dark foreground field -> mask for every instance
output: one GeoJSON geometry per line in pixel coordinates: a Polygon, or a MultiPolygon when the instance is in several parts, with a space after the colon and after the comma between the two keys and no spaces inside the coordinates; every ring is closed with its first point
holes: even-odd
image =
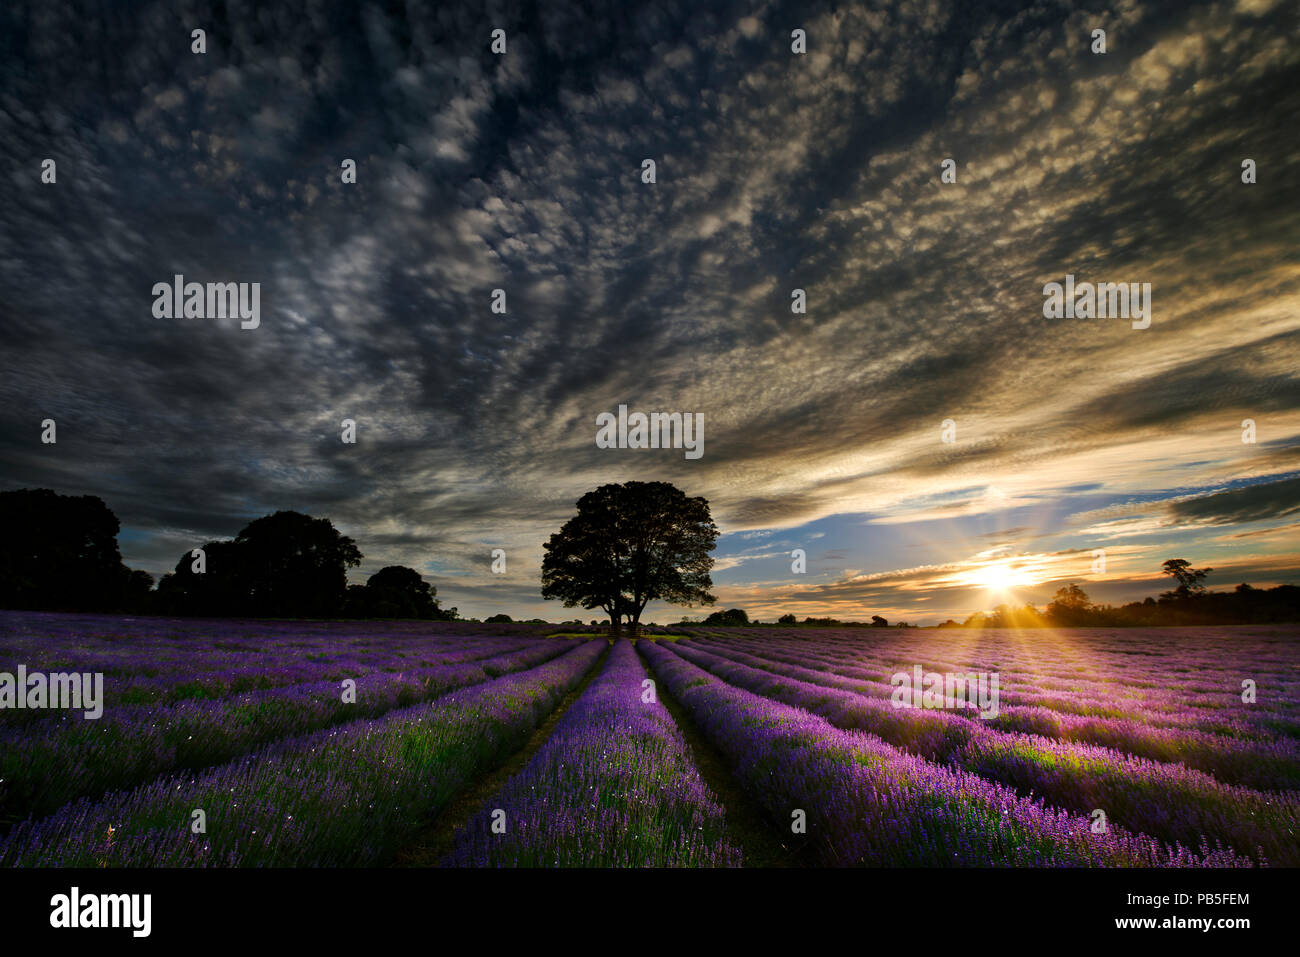
{"type": "Polygon", "coordinates": [[[220,622],[0,613],[0,671],[103,673],[102,717],[50,709],[0,709],[0,864],[8,866],[476,866],[999,865],[1026,866],[1296,866],[1300,861],[1300,627],[1081,630],[690,629],[684,638],[611,643],[598,635],[552,635],[540,626],[422,623],[220,622]],[[898,708],[892,676],[922,672],[997,675],[997,713],[981,715],[950,700],[898,708]]]}

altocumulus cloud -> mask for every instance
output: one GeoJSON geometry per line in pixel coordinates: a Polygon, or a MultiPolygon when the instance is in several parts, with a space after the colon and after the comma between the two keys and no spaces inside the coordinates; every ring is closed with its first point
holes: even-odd
{"type": "MultiPolygon", "coordinates": [[[[5,340],[0,415],[3,484],[102,495],[125,521],[127,559],[161,572],[195,541],[232,534],[248,519],[280,507],[328,515],[363,546],[369,571],[395,561],[437,572],[444,595],[523,608],[534,592],[541,543],[588,488],[605,481],[662,478],[710,499],[724,532],[788,527],[845,512],[907,522],[1078,498],[1080,511],[1162,488],[1216,489],[1242,477],[1281,478],[1296,467],[1297,208],[1283,194],[1297,175],[1296,7],[1284,3],[1116,4],[1085,13],[1060,3],[1034,3],[1014,15],[916,0],[863,9],[836,4],[444,5],[338,12],[326,3],[189,2],[108,15],[97,5],[10,4],[0,16],[0,158],[8,176],[0,221],[0,322],[5,340]],[[596,449],[594,415],[619,405],[703,412],[709,435],[705,458],[596,449]],[[1121,322],[1044,320],[1041,286],[1068,273],[1153,283],[1154,323],[1139,333],[1121,322]],[[262,327],[151,318],[149,288],[177,272],[196,280],[262,283],[262,327]],[[507,547],[511,571],[498,583],[484,577],[488,547],[507,547]],[[1244,448],[1236,436],[1243,417],[1259,419],[1260,442],[1244,448]],[[36,441],[43,417],[59,421],[57,448],[36,441]],[[1105,26],[1111,52],[1090,54],[1089,33],[1105,26]],[[58,185],[39,183],[42,158],[58,160],[58,185]],[[1245,155],[1261,169],[1255,187],[1238,182],[1245,155]],[[357,420],[358,444],[339,443],[342,418],[357,420]],[[488,32],[507,30],[507,55],[489,52],[488,32]],[[794,26],[808,31],[808,54],[790,54],[794,26]],[[190,54],[190,30],[207,30],[208,53],[190,54]],[[489,311],[491,289],[507,290],[507,314],[489,311]],[[944,418],[957,421],[957,444],[938,442],[944,418]],[[940,162],[956,159],[957,183],[939,183],[940,162]],[[807,314],[789,311],[792,289],[807,290],[807,314]],[[640,182],[642,159],[657,161],[657,184],[640,182]],[[357,161],[357,183],[340,183],[342,159],[357,161]]],[[[1263,491],[1178,504],[1176,519],[1249,522],[1288,514],[1263,491]]]]}

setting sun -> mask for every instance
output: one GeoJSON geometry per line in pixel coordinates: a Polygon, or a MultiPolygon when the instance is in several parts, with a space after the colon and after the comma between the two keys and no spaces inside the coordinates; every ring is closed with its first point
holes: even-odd
{"type": "Polygon", "coordinates": [[[1009,562],[1002,561],[985,565],[973,570],[969,574],[969,582],[992,591],[1007,591],[1013,588],[1036,584],[1026,568],[1016,566],[1009,562]]]}

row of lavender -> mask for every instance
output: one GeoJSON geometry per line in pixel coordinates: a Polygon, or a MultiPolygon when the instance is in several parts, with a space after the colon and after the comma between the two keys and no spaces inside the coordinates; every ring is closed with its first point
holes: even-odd
{"type": "Polygon", "coordinates": [[[1001,732],[953,711],[894,708],[888,700],[801,680],[786,674],[790,667],[757,668],[682,642],[672,648],[674,656],[690,662],[714,678],[818,717],[827,728],[868,734],[871,740],[952,774],[973,775],[1013,794],[1032,796],[1086,822],[1100,809],[1109,823],[1163,842],[1197,848],[1204,844],[1230,846],[1238,855],[1266,863],[1293,866],[1300,862],[1300,794],[1294,791],[1268,792],[1230,785],[1178,763],[1158,763],[1109,749],[1034,735],[1001,732]]]}
{"type": "MultiPolygon", "coordinates": [[[[1119,667],[1139,656],[1118,657],[1069,686],[1076,667],[1050,637],[1035,648],[1023,636],[1000,644],[960,635],[934,648],[909,635],[900,648],[844,633],[786,634],[758,630],[641,647],[655,674],[718,751],[785,844],[794,813],[806,819],[810,851],[826,865],[951,865],[1226,866],[1296,863],[1297,793],[1227,786],[1223,780],[1276,777],[1270,787],[1285,788],[1290,744],[1265,741],[1251,720],[1211,732],[1203,718],[1143,705],[1159,693],[1158,667],[1119,667]],[[979,721],[962,712],[894,709],[883,669],[912,654],[931,668],[1003,667],[1007,723],[979,721]],[[1124,751],[1081,743],[1080,733],[1129,735],[1124,751]],[[1218,762],[1216,778],[1181,766],[1187,753],[1218,762]],[[1075,708],[1056,713],[1031,697],[1059,698],[1075,708]],[[1135,757],[1136,748],[1156,748],[1166,763],[1135,757]],[[1093,831],[1098,808],[1110,819],[1102,833],[1093,831]]],[[[387,624],[334,634],[333,626],[251,622],[237,638],[154,634],[133,644],[129,626],[118,625],[49,647],[77,662],[97,654],[129,675],[133,653],[161,655],[150,680],[179,689],[185,647],[213,667],[202,680],[221,681],[221,656],[254,648],[293,659],[293,667],[357,667],[356,700],[344,701],[334,678],[302,681],[202,700],[168,697],[144,706],[115,705],[100,721],[45,719],[25,727],[0,727],[0,809],[14,826],[0,843],[0,865],[361,865],[386,863],[457,794],[514,752],[594,664],[607,645],[538,636],[387,635],[387,624]]],[[[470,820],[444,863],[454,866],[730,866],[741,856],[677,726],[643,683],[646,672],[629,642],[618,642],[602,672],[563,716],[542,748],[470,820]]],[[[1193,652],[1200,675],[1175,681],[1206,713],[1221,709],[1218,684],[1231,668],[1193,652]]],[[[1293,647],[1267,647],[1256,671],[1290,697],[1296,679],[1282,667],[1293,647]]],[[[34,650],[12,629],[0,634],[0,656],[34,650]]],[[[1285,701],[1271,715],[1285,724],[1294,709],[1285,701]]]]}
{"type": "Polygon", "coordinates": [[[692,634],[745,650],[788,656],[786,660],[886,684],[892,674],[919,664],[927,671],[997,671],[1003,678],[1002,689],[1009,702],[1086,716],[1128,717],[1163,726],[1182,726],[1235,736],[1256,736],[1262,732],[1300,738],[1300,665],[1295,629],[1281,625],[1242,628],[1078,629],[1062,633],[1043,628],[1025,631],[964,629],[919,632],[876,629],[774,629],[692,630],[692,634]],[[1248,709],[1242,707],[1243,680],[1257,687],[1257,698],[1248,709]]]}
{"type": "MultiPolygon", "coordinates": [[[[1024,696],[1000,689],[1000,706],[996,716],[977,719],[986,728],[1101,746],[1158,762],[1183,764],[1210,774],[1227,783],[1262,789],[1288,790],[1300,788],[1300,740],[1258,732],[1232,735],[1205,731],[1192,726],[1193,717],[1180,723],[1154,721],[1148,716],[1119,711],[1111,698],[1106,703],[1106,715],[1056,711],[1037,703],[1023,704],[1024,696]]],[[[742,650],[748,644],[700,640],[689,643],[692,647],[786,677],[873,698],[877,709],[884,708],[896,689],[893,684],[867,677],[867,670],[825,662],[819,667],[808,667],[819,660],[810,654],[798,656],[778,644],[768,644],[752,653],[742,650]]],[[[947,726],[952,720],[977,720],[973,711],[958,709],[917,720],[947,726]]]]}
{"type": "MultiPolygon", "coordinates": [[[[135,619],[97,616],[7,612],[0,614],[0,670],[13,673],[20,663],[30,671],[98,673],[105,675],[104,705],[163,704],[181,700],[218,698],[241,692],[326,680],[341,680],[376,671],[395,672],[486,657],[522,648],[542,637],[537,628],[516,626],[516,633],[499,633],[500,625],[439,625],[439,633],[430,634],[428,623],[274,622],[135,619]]],[[[0,726],[41,720],[52,713],[47,710],[0,709],[0,726]]]]}
{"type": "Polygon", "coordinates": [[[133,787],[171,771],[193,770],[224,763],[263,745],[285,737],[371,717],[545,662],[571,647],[566,639],[543,639],[515,644],[515,649],[485,659],[431,664],[400,672],[380,671],[357,675],[349,689],[330,679],[236,694],[224,698],[181,701],[162,705],[121,706],[106,711],[99,720],[87,720],[76,712],[35,724],[0,728],[0,826],[9,826],[27,817],[41,817],[80,797],[94,798],[109,790],[133,787]]]}
{"type": "MultiPolygon", "coordinates": [[[[104,671],[101,707],[120,716],[190,701],[214,701],[232,698],[243,693],[304,686],[328,681],[335,683],[372,674],[406,675],[431,668],[486,659],[535,647],[546,639],[508,639],[489,639],[411,654],[392,648],[383,653],[358,654],[348,651],[296,661],[282,661],[273,656],[251,661],[246,653],[241,664],[224,665],[211,660],[196,661],[193,669],[146,676],[122,676],[104,671]]],[[[0,729],[37,724],[44,721],[66,719],[66,712],[55,708],[0,709],[0,729]]],[[[84,663],[78,673],[96,675],[93,662],[84,663]]],[[[0,666],[0,670],[16,673],[14,667],[0,666]]],[[[58,673],[56,669],[44,669],[45,675],[58,673]]],[[[26,665],[28,675],[35,669],[26,665]]]]}
{"type": "Polygon", "coordinates": [[[460,832],[445,865],[471,867],[566,866],[635,867],[740,866],[742,853],[724,835],[723,809],[702,781],[684,737],[646,680],[646,672],[629,640],[615,643],[602,673],[564,714],[541,749],[485,803],[460,832]]]}
{"type": "Polygon", "coordinates": [[[891,746],[874,735],[840,729],[807,710],[785,705],[728,684],[664,646],[641,644],[653,670],[723,756],[743,789],[764,810],[772,827],[789,833],[793,821],[802,821],[815,859],[825,866],[1250,866],[1250,859],[1220,848],[1167,845],[1153,838],[1115,825],[1096,833],[1090,817],[1051,807],[970,772],[937,764],[891,746]]]}
{"type": "Polygon", "coordinates": [[[1091,668],[1071,678],[1051,678],[1022,669],[1034,667],[1017,654],[1001,664],[985,655],[962,660],[955,655],[961,649],[946,649],[942,658],[921,654],[909,659],[904,653],[883,654],[782,642],[779,638],[762,642],[742,639],[715,644],[706,638],[700,644],[744,650],[787,663],[805,665],[887,688],[892,675],[920,663],[924,671],[942,672],[968,670],[1000,673],[1002,700],[1010,705],[1087,718],[1113,718],[1137,720],[1158,727],[1197,729],[1234,737],[1257,738],[1262,730],[1290,729],[1292,737],[1300,736],[1300,725],[1292,717],[1296,688],[1288,687],[1286,671],[1261,673],[1257,665],[1252,667],[1265,698],[1249,710],[1242,708],[1240,673],[1223,675],[1216,669],[1199,671],[1197,681],[1181,680],[1176,673],[1161,670],[1169,665],[1141,656],[1117,664],[1098,655],[1091,668]]]}
{"type": "MultiPolygon", "coordinates": [[[[976,773],[913,755],[870,734],[844,729],[803,708],[790,707],[731,685],[685,659],[704,656],[680,644],[671,651],[642,641],[641,648],[668,690],[685,706],[780,837],[789,839],[792,818],[802,817],[815,858],[824,865],[911,866],[1250,866],[1252,858],[1196,836],[1190,848],[1176,839],[1168,841],[1112,823],[1099,833],[1092,815],[1050,805],[976,773]]],[[[730,853],[711,795],[703,789],[679,740],[666,760],[660,749],[659,728],[673,728],[667,715],[647,706],[637,693],[642,673],[621,644],[605,675],[564,718],[555,735],[527,766],[479,809],[445,863],[455,866],[600,865],[699,863],[730,853]],[[702,842],[684,847],[674,842],[684,820],[698,821],[702,842]],[[676,789],[663,782],[664,763],[684,779],[676,789]],[[644,784],[649,779],[668,792],[658,796],[644,784]],[[500,833],[492,828],[497,814],[506,825],[500,833]]]]}
{"type": "Polygon", "coordinates": [[[521,747],[542,721],[593,666],[606,646],[602,641],[558,645],[565,652],[548,663],[383,716],[286,739],[197,775],[168,775],[129,791],[112,793],[99,801],[77,800],[41,821],[24,821],[0,843],[0,866],[370,866],[388,863],[458,792],[521,747]]]}

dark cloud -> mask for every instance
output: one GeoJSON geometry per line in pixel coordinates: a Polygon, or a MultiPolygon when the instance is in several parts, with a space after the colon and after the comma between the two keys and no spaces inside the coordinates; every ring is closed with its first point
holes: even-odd
{"type": "Polygon", "coordinates": [[[334,5],[311,0],[52,5],[23,0],[0,10],[0,161],[8,179],[0,221],[0,484],[101,495],[132,531],[126,558],[158,572],[195,541],[228,536],[257,514],[289,507],[329,516],[363,547],[369,571],[394,561],[478,579],[489,546],[511,550],[510,602],[535,593],[540,544],[597,483],[659,477],[709,498],[724,529],[787,527],[833,514],[992,509],[989,488],[1033,482],[1036,499],[1133,495],[1168,486],[1166,471],[1199,488],[1281,471],[1293,460],[1297,415],[1295,246],[1298,93],[1293,5],[1121,4],[1097,12],[1048,1],[1023,8],[910,0],[885,5],[621,3],[334,5]],[[1064,276],[1153,282],[1156,318],[1145,332],[1121,322],[1043,320],[1041,285],[1064,276]],[[705,414],[705,457],[596,449],[594,417],[619,405],[705,414]],[[261,282],[262,324],[152,318],[150,287],[180,272],[191,280],[261,282]],[[1232,432],[1246,415],[1259,419],[1260,439],[1245,462],[1232,432]],[[1086,52],[1097,19],[1109,24],[1112,53],[1086,52]],[[789,54],[791,26],[808,30],[808,55],[789,54]],[[1259,162],[1259,184],[1239,184],[1242,156],[1259,162]],[[957,158],[958,184],[938,183],[939,161],[957,158]],[[492,56],[487,33],[506,29],[510,53],[492,56]],[[58,420],[58,445],[39,444],[39,422],[58,420]],[[42,158],[58,160],[58,185],[39,183],[42,158]],[[190,53],[190,30],[208,30],[208,54],[190,53]],[[357,445],[339,442],[341,419],[357,420],[357,445]],[[791,289],[807,290],[808,314],[790,313],[791,289]],[[508,291],[507,315],[488,310],[494,287],[508,291]],[[1181,437],[1178,447],[1132,451],[1159,436],[1181,437]],[[659,182],[639,182],[643,158],[657,159],[659,182]],[[357,161],[357,184],[339,182],[342,159],[357,161]],[[945,418],[957,421],[955,446],[938,438],[945,418]]]}
{"type": "Polygon", "coordinates": [[[1215,525],[1227,525],[1256,521],[1280,519],[1300,511],[1300,476],[1279,481],[1250,485],[1172,503],[1168,508],[1176,519],[1215,525]]]}

